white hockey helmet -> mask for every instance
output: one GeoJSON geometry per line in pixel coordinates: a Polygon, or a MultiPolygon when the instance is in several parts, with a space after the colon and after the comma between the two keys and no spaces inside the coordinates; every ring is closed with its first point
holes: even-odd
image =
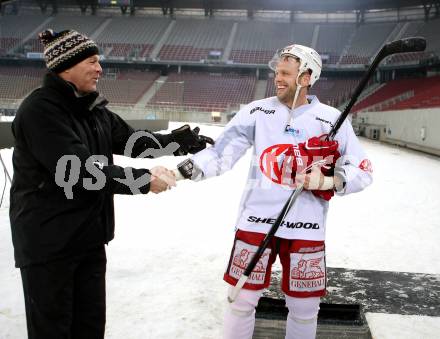
{"type": "Polygon", "coordinates": [[[275,71],[277,65],[281,58],[287,56],[291,56],[300,59],[299,76],[310,69],[311,73],[310,86],[312,86],[319,78],[321,73],[322,67],[322,61],[320,55],[313,49],[309,47],[297,44],[293,44],[288,46],[287,46],[280,50],[278,50],[272,59],[268,64],[271,69],[275,71]]]}

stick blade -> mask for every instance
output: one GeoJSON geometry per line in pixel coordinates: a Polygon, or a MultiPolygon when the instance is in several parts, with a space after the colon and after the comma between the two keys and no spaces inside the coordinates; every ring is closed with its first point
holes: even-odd
{"type": "Polygon", "coordinates": [[[234,302],[245,283],[248,278],[248,276],[244,274],[242,274],[236,285],[231,288],[229,292],[228,298],[227,298],[229,303],[230,303],[234,302]]]}
{"type": "Polygon", "coordinates": [[[398,53],[417,52],[424,51],[426,48],[426,39],[422,37],[409,37],[404,39],[398,40],[391,42],[386,45],[386,54],[389,55],[398,53]]]}

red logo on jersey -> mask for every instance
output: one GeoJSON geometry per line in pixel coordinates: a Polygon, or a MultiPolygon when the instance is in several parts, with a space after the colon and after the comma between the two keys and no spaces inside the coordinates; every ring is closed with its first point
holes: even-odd
{"type": "Polygon", "coordinates": [[[260,161],[260,169],[265,176],[275,183],[285,185],[294,186],[294,173],[292,176],[292,161],[300,161],[302,167],[303,161],[296,145],[288,144],[278,144],[269,147],[261,154],[260,161]]]}
{"type": "Polygon", "coordinates": [[[371,161],[367,159],[365,159],[359,164],[359,168],[364,171],[367,172],[372,173],[373,171],[371,161]]]}

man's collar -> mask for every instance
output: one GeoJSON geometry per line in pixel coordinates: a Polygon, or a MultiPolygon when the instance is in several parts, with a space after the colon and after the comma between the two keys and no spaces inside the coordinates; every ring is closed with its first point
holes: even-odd
{"type": "Polygon", "coordinates": [[[51,72],[48,72],[45,77],[43,82],[44,86],[52,88],[64,95],[68,97],[73,102],[87,108],[90,111],[94,108],[99,105],[106,105],[108,102],[104,97],[100,96],[98,92],[93,92],[85,94],[78,92],[76,86],[72,83],[65,80],[55,73],[51,72]]]}

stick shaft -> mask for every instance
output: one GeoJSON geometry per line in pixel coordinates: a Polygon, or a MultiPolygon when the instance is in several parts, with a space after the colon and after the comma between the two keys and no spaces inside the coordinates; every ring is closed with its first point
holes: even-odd
{"type": "Polygon", "coordinates": [[[375,58],[353,93],[349,102],[341,114],[332,128],[328,135],[328,140],[332,140],[335,136],[337,132],[347,117],[356,101],[357,101],[361,93],[367,84],[369,80],[376,70],[378,65],[386,55],[385,48],[382,48],[375,58]]]}

